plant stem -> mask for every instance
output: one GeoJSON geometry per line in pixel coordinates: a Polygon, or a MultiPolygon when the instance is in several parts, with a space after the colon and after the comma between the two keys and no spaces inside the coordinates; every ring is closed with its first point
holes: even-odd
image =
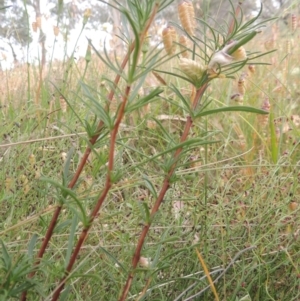
{"type": "MultiPolygon", "coordinates": [[[[68,188],[72,189],[75,185],[83,169],[92,150],[92,147],[96,142],[99,137],[104,125],[103,121],[100,121],[97,127],[97,131],[95,135],[89,140],[89,143],[73,177],[68,185],[68,188]]],[[[53,234],[53,232],[62,208],[62,205],[58,205],[56,209],[53,214],[51,221],[48,228],[37,256],[37,258],[34,264],[35,266],[39,265],[41,258],[42,258],[50,240],[53,234]]],[[[119,73],[115,78],[113,87],[108,95],[108,99],[110,102],[113,98],[115,93],[115,88],[118,84],[121,77],[119,73]]],[[[128,53],[125,57],[121,65],[121,69],[120,73],[123,71],[135,46],[134,42],[129,49],[128,53]]],[[[20,299],[22,301],[26,301],[27,291],[24,291],[20,299]]],[[[36,269],[29,274],[29,278],[31,278],[36,274],[36,269]]]]}
{"type": "MultiPolygon", "coordinates": [[[[159,194],[151,211],[150,217],[150,221],[146,224],[145,224],[141,234],[140,235],[134,254],[132,261],[131,271],[128,276],[127,280],[124,286],[122,294],[119,301],[125,301],[132,283],[134,275],[134,270],[135,270],[140,259],[141,254],[141,250],[143,246],[146,237],[150,228],[152,221],[160,206],[163,200],[166,193],[170,187],[170,177],[174,174],[177,164],[177,160],[182,151],[182,148],[178,148],[174,154],[174,164],[171,166],[169,171],[164,180],[159,194]]],[[[192,117],[188,116],[183,133],[181,137],[180,142],[181,143],[186,141],[191,128],[193,123],[192,117]]],[[[194,110],[200,101],[207,87],[207,84],[204,85],[198,89],[192,104],[194,110]]]]}
{"type": "Polygon", "coordinates": [[[112,179],[111,177],[113,172],[114,160],[114,153],[119,126],[124,115],[125,108],[130,92],[131,86],[127,86],[124,94],[123,98],[114,127],[111,132],[111,139],[109,153],[108,169],[106,179],[105,185],[104,189],[101,194],[94,209],[90,215],[90,217],[88,225],[84,227],[82,231],[78,241],[65,272],[65,273],[53,295],[52,300],[53,301],[57,300],[63,288],[66,281],[67,277],[71,271],[80,250],[83,244],[87,237],[89,229],[91,228],[92,224],[100,209],[112,185],[112,179]]]}

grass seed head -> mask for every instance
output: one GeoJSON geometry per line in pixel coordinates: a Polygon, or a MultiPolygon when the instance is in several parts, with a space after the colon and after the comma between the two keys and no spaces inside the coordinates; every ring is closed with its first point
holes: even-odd
{"type": "Polygon", "coordinates": [[[40,28],[41,30],[41,17],[37,17],[36,20],[36,24],[37,28],[40,28]]]}
{"type": "Polygon", "coordinates": [[[245,74],[242,74],[239,79],[238,81],[238,85],[237,88],[238,92],[240,95],[244,95],[245,93],[245,74]]]}
{"type": "Polygon", "coordinates": [[[64,113],[66,113],[67,109],[67,103],[63,97],[61,95],[59,99],[60,103],[61,111],[64,113]]]}
{"type": "Polygon", "coordinates": [[[162,32],[162,36],[164,47],[168,55],[173,55],[176,51],[176,45],[175,43],[177,38],[177,34],[175,28],[172,26],[167,26],[162,32]]]}
{"type": "Polygon", "coordinates": [[[252,75],[253,74],[254,74],[256,70],[255,65],[248,65],[248,69],[252,75]]]}
{"type": "Polygon", "coordinates": [[[242,95],[238,93],[231,95],[231,100],[233,100],[238,103],[241,104],[243,104],[243,99],[244,101],[243,95],[242,95]]]}
{"type": "MultiPolygon", "coordinates": [[[[269,115],[258,115],[258,119],[261,124],[261,125],[266,126],[268,123],[269,119],[269,115]]],[[[269,112],[271,107],[269,100],[270,99],[266,97],[263,102],[261,109],[262,109],[269,112]]]]}
{"type": "Polygon", "coordinates": [[[179,40],[180,46],[181,54],[183,58],[188,58],[189,56],[188,49],[187,51],[188,45],[188,39],[184,36],[180,36],[179,40]]]}
{"type": "Polygon", "coordinates": [[[5,179],[5,188],[6,192],[10,191],[10,190],[12,186],[12,181],[13,183],[12,178],[8,177],[5,179]]]}
{"type": "Polygon", "coordinates": [[[205,70],[205,69],[200,63],[190,59],[185,58],[181,58],[179,64],[179,66],[182,72],[190,78],[191,80],[196,81],[200,79],[201,79],[202,76],[205,70]]]}
{"type": "Polygon", "coordinates": [[[57,37],[59,34],[59,27],[55,26],[53,26],[54,37],[55,35],[57,37]]]}
{"type": "Polygon", "coordinates": [[[30,154],[29,157],[29,162],[31,166],[32,168],[36,162],[34,154],[30,154]]]}
{"type": "Polygon", "coordinates": [[[290,30],[293,32],[297,29],[298,22],[297,17],[295,14],[291,14],[290,16],[289,25],[290,30]]]}
{"type": "Polygon", "coordinates": [[[248,57],[247,56],[245,48],[242,46],[240,47],[236,50],[236,51],[231,54],[231,55],[233,58],[233,59],[237,61],[244,60],[248,57]]]}
{"type": "Polygon", "coordinates": [[[36,22],[32,22],[32,30],[35,32],[37,32],[37,27],[38,29],[37,24],[36,22]]]}
{"type": "Polygon", "coordinates": [[[193,5],[191,1],[182,1],[178,6],[178,12],[179,18],[183,28],[184,28],[187,33],[191,36],[193,36],[195,31],[195,13],[193,5]]]}

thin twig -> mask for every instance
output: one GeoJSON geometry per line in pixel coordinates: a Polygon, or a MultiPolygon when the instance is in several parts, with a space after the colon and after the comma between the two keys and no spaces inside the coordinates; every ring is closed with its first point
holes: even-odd
{"type": "MultiPolygon", "coordinates": [[[[158,210],[163,200],[166,193],[170,187],[170,179],[174,173],[176,168],[177,162],[182,151],[182,148],[178,148],[174,154],[173,159],[174,157],[174,162],[164,180],[159,194],[151,211],[149,222],[146,223],[139,238],[134,254],[132,261],[132,266],[131,271],[128,276],[127,280],[124,286],[122,294],[119,301],[125,301],[132,283],[134,276],[134,271],[138,264],[141,255],[141,251],[146,237],[151,226],[151,222],[158,210]]],[[[179,143],[182,143],[186,141],[191,128],[193,123],[191,116],[188,116],[184,130],[179,143]]],[[[206,84],[200,88],[197,92],[193,101],[193,108],[196,108],[202,97],[208,85],[206,84]]]]}

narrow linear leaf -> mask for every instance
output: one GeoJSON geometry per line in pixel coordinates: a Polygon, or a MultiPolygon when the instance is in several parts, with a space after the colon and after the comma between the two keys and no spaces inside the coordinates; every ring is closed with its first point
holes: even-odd
{"type": "Polygon", "coordinates": [[[261,114],[265,115],[269,114],[269,112],[261,109],[257,109],[252,107],[244,106],[232,106],[228,107],[224,107],[216,109],[206,111],[198,113],[195,117],[201,117],[218,113],[227,112],[235,112],[233,111],[240,112],[246,112],[250,113],[261,114]]]}
{"type": "Polygon", "coordinates": [[[76,229],[78,222],[78,220],[77,215],[74,215],[72,222],[69,236],[67,250],[65,260],[65,268],[67,267],[70,260],[73,248],[75,236],[76,229]]]}
{"type": "Polygon", "coordinates": [[[38,236],[37,234],[33,234],[33,235],[28,245],[28,256],[31,258],[33,258],[33,251],[36,244],[37,238],[38,240],[38,236]]]}

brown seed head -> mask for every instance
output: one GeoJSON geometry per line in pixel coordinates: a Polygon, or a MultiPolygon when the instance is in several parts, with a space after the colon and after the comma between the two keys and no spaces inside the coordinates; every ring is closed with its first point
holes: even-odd
{"type": "Polygon", "coordinates": [[[176,31],[174,27],[172,26],[167,26],[162,32],[162,36],[164,47],[168,55],[171,55],[175,53],[176,51],[176,44],[175,44],[177,37],[176,31]]]}
{"type": "Polygon", "coordinates": [[[233,58],[233,59],[238,61],[246,59],[247,57],[246,51],[244,47],[242,46],[240,47],[239,47],[236,51],[231,54],[231,55],[233,58]]]}
{"type": "Polygon", "coordinates": [[[53,31],[55,36],[58,36],[59,34],[59,27],[55,26],[53,26],[53,31]]]}
{"type": "Polygon", "coordinates": [[[37,27],[41,29],[41,17],[36,17],[36,23],[37,27]]]}
{"type": "Polygon", "coordinates": [[[295,14],[291,14],[290,19],[288,23],[289,23],[289,27],[291,31],[295,31],[297,27],[298,23],[297,16],[295,14]]]}
{"type": "Polygon", "coordinates": [[[255,73],[255,65],[249,65],[248,68],[248,69],[252,75],[253,74],[255,73]]]}
{"type": "Polygon", "coordinates": [[[188,34],[192,36],[194,35],[195,27],[195,13],[193,5],[191,1],[182,1],[178,6],[178,13],[180,21],[182,25],[182,26],[188,34]]]}
{"type": "Polygon", "coordinates": [[[188,39],[184,36],[180,36],[179,40],[181,53],[182,57],[187,58],[189,57],[189,54],[187,50],[188,46],[188,39]]]}
{"type": "Polygon", "coordinates": [[[37,32],[37,23],[36,22],[32,22],[32,28],[34,32],[37,32]]]}
{"type": "Polygon", "coordinates": [[[238,81],[238,85],[237,88],[238,92],[240,95],[244,95],[245,93],[245,78],[242,76],[241,76],[238,81]]]}

